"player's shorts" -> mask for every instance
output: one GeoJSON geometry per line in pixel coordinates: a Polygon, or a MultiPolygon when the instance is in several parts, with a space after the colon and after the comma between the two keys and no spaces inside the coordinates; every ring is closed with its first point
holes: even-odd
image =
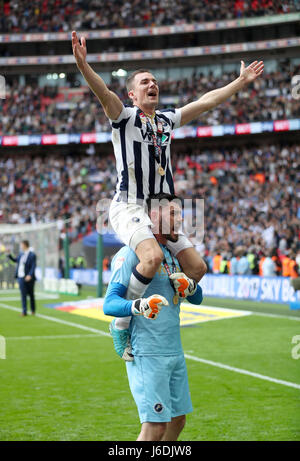
{"type": "MultiPolygon", "coordinates": [[[[154,226],[147,212],[143,206],[133,203],[119,202],[113,200],[110,207],[109,214],[109,219],[114,230],[124,244],[128,246],[134,251],[135,251],[138,244],[144,240],[151,238],[155,238],[151,229],[154,226]]],[[[175,256],[184,249],[193,247],[193,245],[188,238],[184,235],[182,231],[179,231],[179,237],[177,242],[168,242],[167,245],[175,256]]]]}
{"type": "Polygon", "coordinates": [[[184,355],[172,356],[135,356],[133,362],[126,362],[127,372],[131,391],[137,406],[141,423],[148,422],[170,422],[172,418],[190,413],[193,411],[188,382],[187,370],[184,355]]]}

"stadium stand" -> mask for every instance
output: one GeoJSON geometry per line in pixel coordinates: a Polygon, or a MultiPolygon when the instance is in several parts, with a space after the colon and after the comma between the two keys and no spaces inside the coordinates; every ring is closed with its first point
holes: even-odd
{"type": "MultiPolygon", "coordinates": [[[[254,147],[195,150],[189,153],[179,152],[173,159],[173,166],[176,192],[181,196],[187,198],[205,198],[205,239],[199,250],[210,259],[216,250],[233,253],[234,249],[242,246],[248,248],[255,246],[257,252],[264,254],[274,247],[282,254],[289,250],[296,250],[299,240],[299,210],[296,190],[297,164],[300,154],[300,145],[282,145],[274,144],[254,147]]],[[[93,229],[96,218],[96,205],[99,199],[112,198],[116,179],[113,155],[104,158],[81,156],[57,156],[53,155],[45,162],[42,157],[25,156],[13,158],[1,157],[0,164],[2,174],[0,178],[0,222],[11,223],[49,222],[60,219],[63,229],[63,219],[68,212],[71,217],[69,233],[72,240],[79,239],[93,229]]]]}
{"type": "MultiPolygon", "coordinates": [[[[79,87],[74,90],[67,87],[49,86],[41,87],[37,84],[19,85],[17,80],[13,80],[11,86],[7,88],[7,97],[2,107],[2,116],[0,122],[0,135],[56,133],[70,133],[110,131],[110,125],[93,93],[86,87],[79,87]]],[[[256,80],[251,88],[237,95],[221,105],[213,111],[203,114],[199,119],[190,123],[198,126],[244,123],[259,121],[280,120],[297,118],[300,112],[300,100],[292,100],[290,89],[291,75],[300,74],[300,65],[291,65],[284,71],[276,71],[265,74],[264,79],[256,80]]],[[[204,75],[200,73],[182,80],[160,80],[160,97],[163,107],[170,107],[172,101],[176,101],[176,107],[181,106],[196,99],[202,94],[215,88],[223,86],[236,78],[236,73],[230,73],[217,77],[212,74],[204,75]]],[[[116,80],[109,86],[113,91],[117,92],[123,101],[129,103],[123,84],[116,80]]]]}
{"type": "Polygon", "coordinates": [[[117,0],[111,0],[107,2],[100,0],[94,0],[87,2],[80,0],[36,0],[29,3],[17,0],[2,0],[0,6],[0,33],[37,32],[55,32],[77,30],[90,30],[116,28],[123,28],[165,25],[184,23],[202,22],[247,17],[253,17],[267,15],[280,14],[299,11],[300,5],[296,0],[275,1],[265,0],[227,0],[222,2],[203,0],[188,0],[181,2],[174,0],[137,0],[133,2],[121,2],[117,0]]]}
{"type": "Polygon", "coordinates": [[[266,62],[264,78],[258,80],[246,91],[242,91],[230,100],[191,123],[193,127],[215,127],[264,122],[273,126],[262,130],[266,135],[248,134],[242,143],[231,129],[230,143],[217,133],[213,146],[205,141],[205,136],[181,132],[184,142],[173,139],[173,166],[176,192],[187,198],[205,198],[205,236],[198,248],[213,269],[215,255],[222,255],[220,261],[230,260],[237,252],[238,259],[246,250],[253,251],[262,260],[271,250],[280,258],[298,251],[300,210],[297,201],[297,164],[299,156],[299,129],[300,100],[291,96],[291,77],[300,74],[299,45],[291,40],[292,48],[287,48],[290,34],[297,38],[298,17],[294,16],[284,23],[284,15],[300,11],[300,1],[236,0],[219,2],[202,0],[176,2],[172,0],[123,2],[94,0],[90,2],[55,0],[35,0],[29,3],[12,0],[0,3],[0,34],[9,34],[1,43],[2,56],[16,60],[23,55],[28,58],[21,71],[17,61],[7,62],[6,97],[0,104],[0,142],[2,137],[0,164],[0,223],[29,223],[59,221],[61,232],[65,232],[64,219],[70,217],[68,233],[73,243],[95,229],[96,205],[101,198],[112,198],[116,181],[115,164],[108,136],[99,142],[95,139],[82,145],[80,133],[110,133],[110,126],[96,98],[84,83],[73,62],[65,63],[64,56],[72,55],[67,33],[60,38],[57,33],[74,30],[97,31],[106,30],[114,39],[96,36],[88,40],[88,53],[141,50],[150,50],[199,45],[204,50],[202,55],[186,58],[183,54],[162,64],[161,58],[145,61],[140,57],[128,66],[128,62],[95,62],[95,68],[124,102],[128,103],[124,75],[120,77],[117,71],[121,66],[129,72],[132,68],[146,67],[158,71],[161,107],[182,106],[210,90],[227,84],[237,76],[240,58],[250,63],[258,46],[255,40],[264,40],[258,56],[266,62]],[[177,25],[202,24],[209,22],[263,17],[271,19],[268,23],[258,25],[234,22],[236,41],[247,43],[247,48],[242,48],[225,53],[226,43],[234,43],[226,27],[215,23],[208,32],[194,30],[160,32],[163,37],[147,36],[142,40],[134,33],[127,35],[125,43],[116,29],[177,25]],[[17,148],[14,139],[4,142],[4,138],[47,134],[73,134],[80,138],[69,146],[44,145],[42,140],[19,143],[17,148]],[[56,59],[52,64],[43,63],[31,67],[29,55],[39,59],[44,53],[56,59]],[[283,130],[272,125],[274,121],[290,121],[284,137],[272,132],[283,130]],[[46,33],[38,37],[28,36],[24,47],[16,33],[46,33]],[[282,37],[285,43],[277,50],[269,40],[282,37]],[[224,45],[214,56],[214,45],[224,45]],[[57,77],[63,71],[64,78],[57,77]]]}

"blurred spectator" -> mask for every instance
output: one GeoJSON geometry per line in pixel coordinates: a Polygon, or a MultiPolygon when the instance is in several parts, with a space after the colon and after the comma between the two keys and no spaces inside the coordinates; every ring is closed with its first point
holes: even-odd
{"type": "Polygon", "coordinates": [[[219,251],[216,251],[215,255],[213,256],[212,265],[212,272],[216,274],[220,272],[220,268],[222,257],[219,251]]]}
{"type": "Polygon", "coordinates": [[[291,273],[290,272],[291,260],[289,256],[288,257],[289,251],[286,251],[286,253],[283,257],[282,262],[282,276],[289,277],[290,277],[291,273]]]}
{"type": "Polygon", "coordinates": [[[290,270],[290,274],[289,274],[291,278],[295,278],[299,277],[300,274],[299,267],[296,261],[296,252],[292,251],[291,254],[290,262],[289,266],[290,270]]]}
{"type": "Polygon", "coordinates": [[[234,254],[231,259],[230,262],[230,275],[236,275],[238,274],[237,269],[238,261],[239,259],[238,252],[235,250],[234,254]]]}
{"type": "Polygon", "coordinates": [[[247,256],[247,257],[249,264],[249,268],[252,275],[254,275],[258,274],[259,267],[258,266],[258,259],[255,251],[255,247],[253,246],[252,245],[249,249],[247,256]]]}
{"type": "Polygon", "coordinates": [[[77,256],[75,262],[75,267],[78,269],[83,269],[87,268],[87,264],[86,260],[84,256],[80,255],[81,256],[77,256]]]}
{"type": "Polygon", "coordinates": [[[238,275],[248,275],[251,273],[247,256],[247,252],[245,248],[241,248],[239,251],[239,254],[240,258],[237,264],[237,271],[238,275]]]}
{"type": "MultiPolygon", "coordinates": [[[[63,220],[67,213],[71,216],[68,230],[71,240],[77,239],[94,230],[97,217],[96,206],[99,200],[111,197],[113,193],[116,181],[115,165],[113,155],[100,158],[92,159],[88,156],[79,157],[75,155],[69,156],[54,155],[47,157],[47,163],[42,156],[29,156],[23,155],[22,157],[10,158],[0,157],[0,223],[8,223],[17,224],[43,222],[50,222],[54,220],[63,220]]],[[[65,228],[61,228],[62,233],[65,228]]]]}
{"type": "MultiPolygon", "coordinates": [[[[218,251],[219,261],[215,267],[215,273],[219,273],[223,253],[235,254],[230,263],[230,274],[236,274],[237,258],[236,249],[242,246],[254,253],[261,262],[264,254],[272,250],[277,275],[286,275],[286,267],[281,260],[288,250],[299,251],[299,219],[298,215],[299,193],[298,188],[300,148],[298,144],[291,145],[267,144],[257,146],[229,147],[216,149],[200,148],[198,144],[185,144],[183,148],[175,145],[172,157],[175,192],[184,198],[195,199],[204,198],[205,226],[204,238],[201,242],[193,241],[212,267],[212,259],[218,251]],[[264,183],[256,179],[256,173],[264,175],[264,183]],[[216,185],[209,180],[212,174],[218,179],[216,185]]],[[[100,199],[112,199],[116,182],[115,162],[113,155],[77,155],[47,154],[47,162],[43,155],[35,156],[26,155],[11,157],[6,157],[4,151],[0,159],[0,223],[16,224],[59,221],[61,234],[64,230],[64,217],[69,216],[69,234],[72,241],[79,239],[95,229],[97,216],[96,206],[100,199]]]]}
{"type": "Polygon", "coordinates": [[[103,267],[103,271],[108,271],[109,269],[110,262],[108,256],[105,256],[103,259],[103,264],[102,262],[103,267]]]}
{"type": "Polygon", "coordinates": [[[230,264],[229,259],[230,259],[228,254],[226,253],[222,253],[221,258],[220,267],[220,271],[218,271],[222,274],[228,274],[230,270],[230,264]]]}
{"type": "Polygon", "coordinates": [[[287,13],[299,10],[299,2],[291,0],[272,1],[268,0],[225,0],[221,2],[214,0],[186,0],[182,3],[175,0],[140,0],[120,2],[119,0],[91,0],[87,2],[82,0],[34,0],[30,2],[21,0],[1,0],[0,5],[0,33],[8,32],[12,33],[25,32],[55,32],[77,30],[86,30],[156,26],[210,21],[287,13]]]}
{"type": "Polygon", "coordinates": [[[275,269],[276,275],[281,275],[282,271],[282,265],[281,260],[278,254],[278,250],[275,248],[274,247],[271,253],[272,260],[274,261],[275,265],[275,269]]]}
{"type": "Polygon", "coordinates": [[[272,259],[272,252],[269,252],[262,265],[262,275],[267,277],[271,277],[276,276],[276,267],[275,263],[272,259]]]}
{"type": "Polygon", "coordinates": [[[263,265],[266,258],[265,255],[265,251],[261,251],[258,267],[259,267],[259,273],[258,271],[259,276],[263,276],[263,265]]]}

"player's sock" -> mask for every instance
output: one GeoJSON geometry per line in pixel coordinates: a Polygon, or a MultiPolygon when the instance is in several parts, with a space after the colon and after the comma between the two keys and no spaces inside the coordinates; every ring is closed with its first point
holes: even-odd
{"type": "Polygon", "coordinates": [[[134,358],[131,352],[130,335],[129,330],[127,329],[118,329],[115,325],[116,319],[115,320],[114,318],[110,324],[109,329],[113,339],[114,348],[118,355],[126,361],[133,361],[134,358]]]}
{"type": "MultiPolygon", "coordinates": [[[[131,316],[126,317],[122,317],[116,318],[112,322],[110,331],[113,336],[115,349],[119,356],[121,356],[125,361],[129,361],[133,360],[132,350],[131,352],[130,334],[128,329],[131,320],[131,316]],[[125,340],[127,334],[127,342],[125,340]]],[[[128,287],[126,294],[126,299],[137,299],[143,297],[146,290],[152,279],[144,277],[137,270],[135,266],[131,275],[128,287]]]]}
{"type": "Polygon", "coordinates": [[[131,318],[131,316],[127,316],[129,317],[121,317],[115,318],[115,322],[114,325],[116,329],[121,330],[127,329],[129,326],[131,318]]]}
{"type": "MultiPolygon", "coordinates": [[[[131,275],[128,287],[126,294],[126,299],[133,299],[131,300],[137,299],[143,297],[144,294],[148,286],[152,279],[151,278],[147,278],[141,275],[137,270],[135,266],[131,275]]],[[[131,317],[122,317],[116,318],[114,324],[115,328],[120,330],[127,329],[130,323],[131,317]]]]}
{"type": "Polygon", "coordinates": [[[135,266],[131,275],[129,285],[127,291],[126,298],[129,299],[137,299],[143,297],[144,294],[147,288],[152,280],[152,278],[148,278],[139,273],[135,266]]]}

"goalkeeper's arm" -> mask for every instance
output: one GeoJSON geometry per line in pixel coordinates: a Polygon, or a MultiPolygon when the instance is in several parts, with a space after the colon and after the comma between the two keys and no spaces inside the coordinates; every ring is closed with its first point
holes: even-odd
{"type": "Polygon", "coordinates": [[[125,299],[126,293],[128,287],[119,283],[110,283],[107,290],[106,295],[104,300],[103,309],[104,314],[116,317],[126,317],[132,315],[132,307],[133,301],[125,299]]]}
{"type": "Polygon", "coordinates": [[[186,299],[192,304],[199,305],[201,304],[203,300],[203,296],[202,289],[198,284],[197,287],[196,292],[192,295],[187,297],[186,299]]]}
{"type": "Polygon", "coordinates": [[[142,315],[149,319],[156,319],[163,305],[168,305],[168,301],[161,295],[152,295],[147,298],[141,298],[133,301],[124,299],[127,289],[127,287],[119,283],[113,283],[115,282],[109,284],[105,298],[103,308],[104,314],[116,317],[125,317],[133,315],[142,315]]]}

